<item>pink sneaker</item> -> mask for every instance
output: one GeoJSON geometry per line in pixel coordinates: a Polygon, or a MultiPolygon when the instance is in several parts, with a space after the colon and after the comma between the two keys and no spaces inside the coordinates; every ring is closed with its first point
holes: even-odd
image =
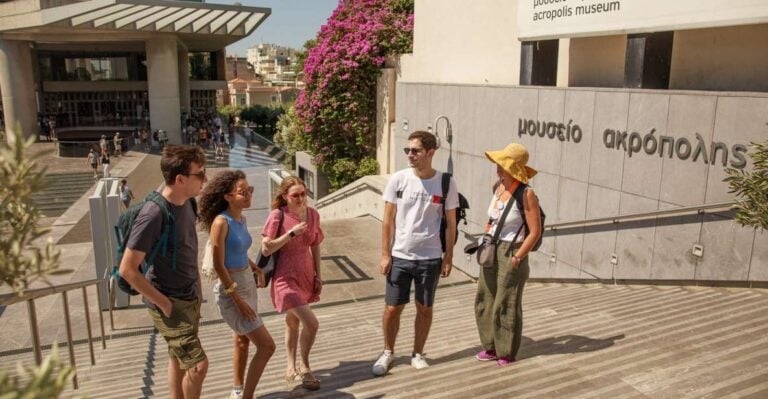
{"type": "Polygon", "coordinates": [[[503,357],[499,357],[496,363],[498,367],[500,367],[508,365],[514,362],[516,360],[513,358],[503,357]]]}
{"type": "Polygon", "coordinates": [[[496,360],[497,358],[496,353],[494,349],[489,349],[491,350],[485,350],[480,352],[476,354],[476,359],[480,361],[487,361],[496,360]]]}

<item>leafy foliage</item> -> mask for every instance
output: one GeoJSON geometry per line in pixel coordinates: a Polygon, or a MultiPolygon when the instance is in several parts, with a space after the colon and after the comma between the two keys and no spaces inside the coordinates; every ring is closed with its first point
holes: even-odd
{"type": "Polygon", "coordinates": [[[387,57],[411,51],[413,38],[413,0],[341,0],[326,25],[322,26],[314,44],[310,45],[304,64],[305,90],[299,94],[295,106],[297,115],[309,140],[316,164],[329,178],[333,189],[337,189],[363,175],[376,173],[375,161],[371,162],[375,157],[376,93],[376,81],[387,57]]]}
{"type": "Polygon", "coordinates": [[[735,217],[736,221],[744,226],[768,230],[768,141],[761,143],[751,143],[752,150],[748,153],[753,163],[753,171],[747,171],[730,168],[725,169],[728,176],[724,180],[729,183],[730,193],[737,194],[737,212],[735,217]]]}
{"type": "Polygon", "coordinates": [[[17,292],[29,287],[30,283],[38,279],[45,280],[45,275],[66,273],[70,270],[59,270],[59,252],[55,249],[50,239],[40,248],[37,241],[50,230],[37,225],[41,214],[31,200],[32,193],[42,188],[45,168],[39,167],[36,161],[42,154],[32,155],[28,150],[34,141],[33,137],[25,141],[18,128],[11,143],[0,143],[0,285],[7,285],[17,292]]]}
{"type": "Polygon", "coordinates": [[[8,371],[0,371],[0,398],[5,399],[37,399],[58,398],[66,387],[75,369],[63,364],[59,357],[57,346],[54,344],[52,354],[44,359],[39,368],[25,368],[18,364],[18,376],[12,377],[8,371]],[[20,381],[26,381],[25,384],[20,381]]]}
{"type": "Polygon", "coordinates": [[[240,119],[246,121],[250,122],[256,125],[256,130],[263,135],[271,138],[275,131],[279,117],[285,113],[285,109],[281,107],[274,107],[259,105],[254,105],[243,108],[240,113],[240,119]]]}
{"type": "Polygon", "coordinates": [[[295,168],[295,155],[297,151],[306,151],[310,149],[309,137],[303,133],[301,124],[295,112],[295,108],[292,107],[284,114],[279,117],[277,123],[277,131],[274,137],[274,143],[284,149],[289,156],[285,158],[284,164],[287,169],[291,170],[295,168]]]}

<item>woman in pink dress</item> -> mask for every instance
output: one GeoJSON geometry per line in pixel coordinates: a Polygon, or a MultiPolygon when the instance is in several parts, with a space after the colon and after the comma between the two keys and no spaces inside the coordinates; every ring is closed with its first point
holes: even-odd
{"type": "Polygon", "coordinates": [[[292,176],[284,179],[272,203],[273,210],[268,217],[262,232],[263,236],[262,251],[265,256],[280,251],[271,287],[271,297],[277,312],[286,312],[286,337],[287,363],[286,380],[293,381],[300,377],[303,388],[311,390],[318,390],[321,384],[312,373],[309,362],[309,354],[318,330],[319,322],[308,304],[318,302],[323,284],[320,267],[320,244],[324,237],[320,226],[319,213],[306,205],[306,186],[301,179],[292,176]],[[300,369],[296,368],[296,352],[299,339],[301,340],[300,369]],[[281,213],[285,214],[282,228],[277,232],[281,213]]]}

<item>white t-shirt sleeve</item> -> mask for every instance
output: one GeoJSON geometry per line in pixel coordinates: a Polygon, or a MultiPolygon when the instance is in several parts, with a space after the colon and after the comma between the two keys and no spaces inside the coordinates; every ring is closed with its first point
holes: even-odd
{"type": "Polygon", "coordinates": [[[457,185],[455,180],[452,175],[450,182],[448,193],[445,204],[445,209],[450,210],[455,209],[459,207],[459,202],[457,185]]]}
{"type": "Polygon", "coordinates": [[[389,203],[396,204],[397,202],[397,188],[399,185],[399,174],[393,174],[390,178],[383,193],[382,197],[384,201],[389,203]]]}

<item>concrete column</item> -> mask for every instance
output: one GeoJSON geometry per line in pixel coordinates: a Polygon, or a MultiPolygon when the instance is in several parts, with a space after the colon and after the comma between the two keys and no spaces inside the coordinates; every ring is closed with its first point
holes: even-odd
{"type": "Polygon", "coordinates": [[[6,136],[12,141],[14,131],[19,128],[25,137],[37,136],[38,132],[36,104],[32,54],[30,46],[31,42],[0,39],[0,91],[2,91],[2,98],[6,136]]]}
{"type": "Polygon", "coordinates": [[[161,129],[166,131],[171,144],[181,144],[180,113],[181,106],[180,93],[177,39],[173,36],[160,36],[146,41],[149,106],[151,129],[161,129]]]}
{"type": "Polygon", "coordinates": [[[379,167],[379,174],[391,174],[394,170],[394,166],[392,160],[392,153],[391,149],[393,140],[392,127],[396,117],[395,113],[396,105],[396,92],[397,73],[395,68],[384,68],[381,75],[377,80],[376,111],[376,156],[379,167]]]}
{"type": "Polygon", "coordinates": [[[559,41],[558,51],[557,72],[557,87],[569,87],[569,73],[570,51],[570,38],[561,38],[559,41]]]}
{"type": "Polygon", "coordinates": [[[190,91],[189,68],[189,55],[187,49],[180,48],[178,52],[178,64],[179,86],[179,92],[181,108],[181,112],[185,112],[189,115],[190,109],[190,91]]]}

